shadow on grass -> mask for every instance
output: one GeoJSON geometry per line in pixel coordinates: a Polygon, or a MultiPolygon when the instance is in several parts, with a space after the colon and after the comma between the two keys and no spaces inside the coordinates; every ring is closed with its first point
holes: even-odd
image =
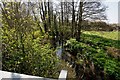
{"type": "Polygon", "coordinates": [[[90,42],[96,45],[100,44],[106,46],[113,47],[119,49],[120,49],[120,40],[115,40],[109,39],[95,35],[83,34],[82,35],[82,42],[90,42]]]}

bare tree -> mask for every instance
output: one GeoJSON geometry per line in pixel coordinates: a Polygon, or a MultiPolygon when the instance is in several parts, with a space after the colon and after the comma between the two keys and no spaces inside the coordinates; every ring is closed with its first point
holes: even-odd
{"type": "Polygon", "coordinates": [[[77,31],[78,29],[77,34],[77,38],[76,36],[77,41],[80,41],[81,32],[81,28],[82,26],[81,25],[83,20],[105,20],[106,18],[105,12],[106,8],[106,6],[104,6],[100,0],[93,0],[89,1],[85,0],[80,0],[79,5],[79,9],[78,13],[79,17],[78,26],[77,31]]]}

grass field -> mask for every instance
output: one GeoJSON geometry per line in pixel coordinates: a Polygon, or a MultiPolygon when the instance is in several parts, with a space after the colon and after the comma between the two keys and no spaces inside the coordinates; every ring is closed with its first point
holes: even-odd
{"type": "Polygon", "coordinates": [[[102,37],[109,39],[116,40],[120,40],[120,36],[119,38],[120,34],[120,30],[119,32],[117,31],[106,32],[104,31],[83,31],[83,33],[92,35],[96,35],[102,37]]]}
{"type": "MultiPolygon", "coordinates": [[[[119,36],[120,32],[114,31],[109,32],[101,31],[83,31],[81,35],[81,39],[80,42],[76,41],[76,39],[72,39],[68,40],[65,46],[66,53],[65,51],[64,54],[69,53],[74,56],[74,54],[75,54],[79,55],[77,59],[75,59],[77,64],[81,65],[82,67],[84,62],[84,64],[87,64],[87,66],[84,66],[87,70],[90,70],[90,68],[89,69],[88,65],[90,66],[90,64],[91,60],[94,64],[95,68],[94,71],[95,69],[95,75],[100,77],[100,75],[102,73],[98,73],[102,71],[107,74],[107,78],[109,78],[111,75],[115,77],[115,79],[113,80],[119,80],[120,78],[120,68],[117,66],[120,66],[119,59],[120,61],[120,43],[119,36]],[[85,63],[86,58],[87,60],[85,63]]],[[[68,71],[70,73],[71,73],[70,71],[72,71],[71,68],[65,66],[65,67],[68,71]]],[[[74,73],[70,74],[68,74],[70,79],[74,73]]],[[[80,73],[83,74],[85,73],[83,72],[82,72],[80,73]]],[[[81,70],[82,71],[82,69],[85,70],[81,67],[81,70]]],[[[101,76],[101,78],[103,77],[105,76],[101,76]]],[[[88,72],[87,76],[89,73],[89,71],[88,72]]],[[[105,79],[108,80],[110,79],[105,79]]],[[[86,76],[85,77],[86,79],[86,76]]]]}
{"type": "Polygon", "coordinates": [[[116,55],[120,57],[120,52],[119,54],[120,50],[120,32],[114,31],[110,32],[100,31],[84,31],[83,34],[83,42],[87,44],[88,43],[90,43],[96,47],[97,46],[101,47],[102,48],[106,48],[108,53],[111,53],[114,57],[116,55]]]}

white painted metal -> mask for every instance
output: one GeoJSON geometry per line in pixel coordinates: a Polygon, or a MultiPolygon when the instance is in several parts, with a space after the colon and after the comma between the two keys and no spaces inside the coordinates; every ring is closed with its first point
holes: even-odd
{"type": "MultiPolygon", "coordinates": [[[[0,70],[0,80],[4,78],[10,78],[10,80],[14,79],[13,80],[56,80],[56,79],[49,79],[50,78],[38,77],[38,76],[31,76],[31,75],[19,74],[19,73],[12,73],[12,72],[2,71],[0,70]],[[16,77],[17,79],[15,79],[16,77]]],[[[66,80],[65,78],[67,77],[67,71],[66,70],[61,70],[61,72],[59,76],[59,80],[66,80]]],[[[6,79],[5,79],[6,80],[6,79]]],[[[7,80],[8,80],[8,79],[7,80]]]]}
{"type": "Polygon", "coordinates": [[[67,76],[67,70],[61,70],[59,77],[59,79],[57,80],[66,80],[67,76]]]}
{"type": "Polygon", "coordinates": [[[36,78],[43,79],[43,77],[32,76],[28,75],[15,73],[5,71],[1,71],[0,69],[0,80],[3,78],[36,78]]]}

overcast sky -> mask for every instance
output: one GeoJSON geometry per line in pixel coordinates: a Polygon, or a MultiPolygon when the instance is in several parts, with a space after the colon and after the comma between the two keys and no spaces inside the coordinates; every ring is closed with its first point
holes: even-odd
{"type": "MultiPolygon", "coordinates": [[[[108,7],[106,11],[107,17],[108,20],[105,22],[110,23],[118,23],[118,9],[119,9],[120,12],[120,8],[118,8],[118,4],[118,3],[120,0],[100,0],[108,7]]],[[[62,0],[58,0],[60,1],[62,0]]],[[[119,7],[120,7],[120,6],[119,5],[119,7]]]]}
{"type": "MultiPolygon", "coordinates": [[[[107,8],[107,11],[106,10],[107,18],[108,18],[107,23],[118,23],[118,9],[120,11],[120,5],[119,8],[118,8],[118,3],[120,0],[102,0],[102,2],[109,8],[107,8]]],[[[39,0],[24,0],[24,1],[39,1],[39,0]]],[[[59,1],[59,0],[54,0],[54,2],[59,1]]],[[[2,0],[0,0],[1,2],[2,0]]],[[[10,0],[10,2],[12,1],[10,0]]],[[[9,0],[6,1],[9,1],[9,0]]],[[[13,1],[14,1],[14,0],[13,1]]],[[[19,0],[18,0],[19,1],[19,0]]],[[[60,0],[61,1],[61,0],[60,0]]],[[[70,0],[69,0],[70,1],[70,0]]],[[[89,0],[88,0],[89,1],[89,0]]]]}
{"type": "Polygon", "coordinates": [[[118,8],[118,3],[120,0],[107,0],[103,3],[107,6],[108,6],[108,8],[106,12],[107,14],[108,21],[106,22],[111,23],[118,23],[118,10],[120,10],[120,8],[118,8]]]}

